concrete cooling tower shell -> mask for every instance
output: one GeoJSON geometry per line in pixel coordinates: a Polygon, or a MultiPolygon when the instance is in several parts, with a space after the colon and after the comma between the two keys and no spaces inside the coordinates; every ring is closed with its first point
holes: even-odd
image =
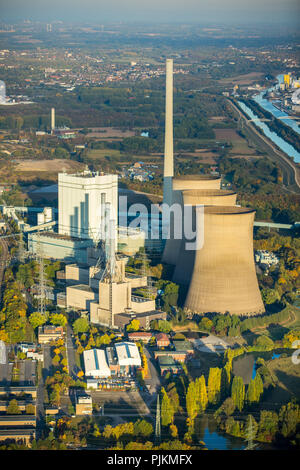
{"type": "Polygon", "coordinates": [[[198,189],[220,189],[221,182],[221,178],[217,176],[209,175],[185,175],[179,176],[173,179],[173,191],[191,189],[195,190],[198,189]]]}
{"type": "MultiPolygon", "coordinates": [[[[253,253],[253,226],[255,211],[247,208],[219,206],[211,206],[204,209],[204,243],[202,249],[193,251],[194,259],[188,292],[185,302],[185,307],[192,312],[201,313],[213,312],[252,316],[265,312],[259,289],[256,274],[253,253]]],[[[181,259],[180,269],[184,271],[190,261],[188,256],[185,260],[181,259]]],[[[201,227],[196,228],[200,231],[201,227]]]]}
{"type": "MultiPolygon", "coordinates": [[[[185,190],[214,189],[216,190],[220,188],[221,182],[221,178],[216,176],[210,175],[182,175],[184,176],[179,176],[173,179],[173,191],[172,204],[179,204],[183,207],[183,202],[182,191],[185,190]]],[[[164,263],[175,265],[177,261],[180,248],[181,244],[181,240],[177,240],[172,238],[167,240],[165,246],[162,259],[164,263]]],[[[172,236],[173,230],[172,221],[170,227],[170,233],[172,236]]]]}
{"type": "Polygon", "coordinates": [[[202,205],[208,206],[212,205],[229,206],[234,206],[236,203],[237,193],[227,190],[203,189],[199,190],[183,190],[182,192],[184,205],[193,205],[191,206],[202,205]]]}
{"type": "MultiPolygon", "coordinates": [[[[174,201],[178,203],[183,207],[183,205],[227,205],[232,206],[236,204],[237,194],[232,191],[215,189],[198,189],[194,190],[173,191],[174,201]]],[[[166,243],[163,255],[163,261],[169,264],[177,265],[176,264],[183,249],[182,246],[186,240],[170,238],[166,242],[166,243]]],[[[171,223],[171,237],[173,233],[173,226],[171,223]]],[[[182,228],[182,234],[183,232],[183,226],[182,228]]]]}

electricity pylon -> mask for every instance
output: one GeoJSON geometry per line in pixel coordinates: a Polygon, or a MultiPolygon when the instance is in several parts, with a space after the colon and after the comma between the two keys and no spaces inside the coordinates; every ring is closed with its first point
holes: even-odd
{"type": "Polygon", "coordinates": [[[160,408],[160,404],[159,393],[157,396],[156,419],[155,432],[155,437],[157,441],[160,441],[161,437],[161,417],[160,408]]]}
{"type": "Polygon", "coordinates": [[[253,423],[253,419],[252,415],[249,415],[249,423],[247,427],[245,435],[245,439],[247,443],[247,447],[243,450],[254,450],[254,449],[257,445],[258,444],[254,444],[255,435],[256,435],[253,423]]]}
{"type": "Polygon", "coordinates": [[[42,249],[40,239],[40,234],[38,230],[37,235],[37,248],[36,252],[37,256],[37,260],[39,264],[39,285],[38,289],[39,295],[39,313],[44,316],[45,316],[45,290],[46,292],[45,283],[44,261],[43,256],[42,249]]]}

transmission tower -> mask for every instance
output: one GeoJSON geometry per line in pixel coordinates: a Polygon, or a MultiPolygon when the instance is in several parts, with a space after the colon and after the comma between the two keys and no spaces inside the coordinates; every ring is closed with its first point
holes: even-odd
{"type": "Polygon", "coordinates": [[[37,235],[37,260],[39,264],[39,284],[38,288],[39,298],[39,313],[44,316],[45,316],[45,290],[46,292],[45,283],[45,279],[44,262],[41,244],[40,239],[40,233],[38,230],[37,235]]]}
{"type": "Polygon", "coordinates": [[[151,280],[148,275],[147,263],[146,252],[144,251],[142,251],[142,276],[147,278],[146,294],[148,299],[152,298],[151,297],[151,280]]]}
{"type": "Polygon", "coordinates": [[[18,247],[18,260],[22,263],[24,262],[25,256],[25,250],[24,246],[23,235],[21,231],[20,233],[18,247]]]}
{"type": "Polygon", "coordinates": [[[256,433],[254,427],[253,423],[253,419],[252,415],[249,415],[249,423],[246,430],[245,439],[247,443],[247,447],[243,450],[254,450],[254,448],[258,445],[253,442],[255,438],[256,433]]]}
{"type": "Polygon", "coordinates": [[[157,441],[160,441],[161,437],[161,417],[160,408],[160,404],[159,393],[157,396],[156,419],[155,430],[155,437],[157,441]]]}

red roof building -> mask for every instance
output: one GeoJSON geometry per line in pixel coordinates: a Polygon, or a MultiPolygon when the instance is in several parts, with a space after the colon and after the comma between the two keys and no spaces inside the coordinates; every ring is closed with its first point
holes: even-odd
{"type": "Polygon", "coordinates": [[[156,343],[158,347],[168,347],[170,345],[170,341],[168,335],[165,333],[159,333],[155,335],[156,339],[156,343]]]}

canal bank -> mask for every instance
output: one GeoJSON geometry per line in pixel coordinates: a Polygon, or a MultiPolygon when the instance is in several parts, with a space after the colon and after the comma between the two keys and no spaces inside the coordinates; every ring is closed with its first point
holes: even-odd
{"type": "Polygon", "coordinates": [[[245,132],[247,132],[248,138],[264,153],[272,160],[276,162],[281,168],[283,176],[283,185],[287,191],[299,194],[300,192],[300,170],[295,163],[280,150],[277,147],[270,139],[265,136],[262,130],[259,131],[255,125],[251,121],[246,113],[240,109],[237,103],[230,99],[226,100],[237,116],[240,124],[240,128],[245,132]]]}

